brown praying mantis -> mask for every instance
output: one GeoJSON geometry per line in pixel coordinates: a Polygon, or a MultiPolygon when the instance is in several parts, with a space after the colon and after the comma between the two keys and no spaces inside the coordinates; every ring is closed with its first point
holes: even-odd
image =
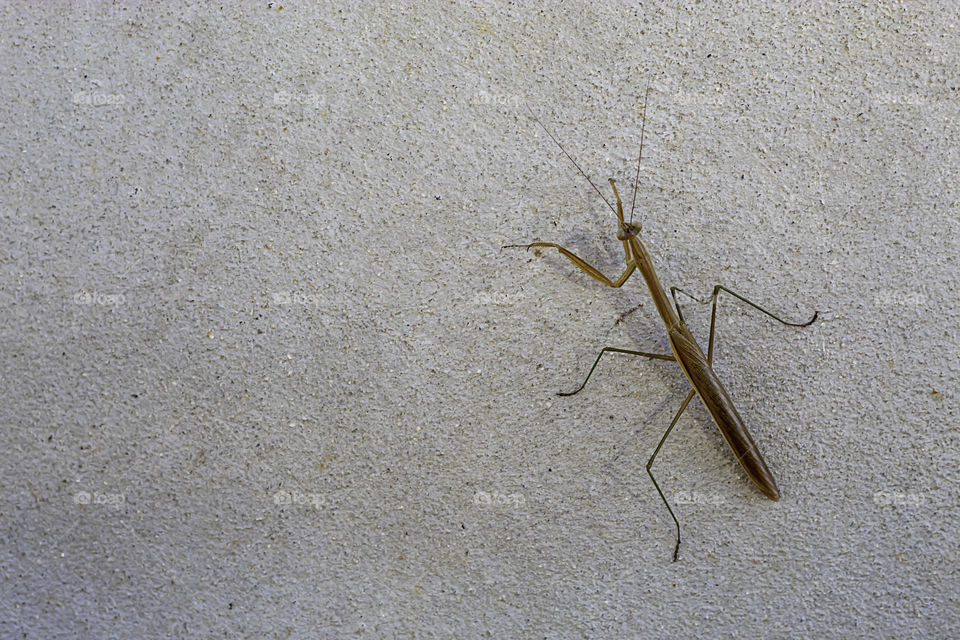
{"type": "Polygon", "coordinates": [[[522,248],[547,247],[556,249],[582,271],[610,287],[620,288],[637,269],[643,277],[666,329],[672,354],[659,354],[613,347],[603,347],[582,384],[573,392],[556,394],[562,396],[574,395],[583,389],[605,353],[615,352],[677,362],[692,387],[660,440],[646,465],[647,472],[676,526],[676,543],[672,561],[678,560],[680,544],[680,523],[651,471],[655,459],[694,394],[698,395],[746,474],[766,496],[775,501],[779,500],[780,494],[772,475],[728,394],[712,368],[718,295],[722,290],[787,326],[804,327],[811,325],[818,317],[817,311],[809,321],[802,323],[787,322],[733,291],[721,285],[715,286],[711,298],[703,301],[676,287],[671,287],[672,306],[657,275],[649,252],[639,237],[642,224],[633,222],[641,163],[649,87],[644,102],[644,117],[629,221],[625,221],[622,203],[613,179],[608,179],[616,199],[616,209],[558,140],[528,108],[531,116],[557,145],[615,214],[618,220],[617,239],[622,243],[626,264],[625,270],[616,280],[612,280],[566,248],[552,242],[535,242],[519,245],[507,245],[503,248],[522,248]],[[686,325],[677,298],[678,292],[705,304],[713,300],[708,347],[706,356],[686,325]]]}

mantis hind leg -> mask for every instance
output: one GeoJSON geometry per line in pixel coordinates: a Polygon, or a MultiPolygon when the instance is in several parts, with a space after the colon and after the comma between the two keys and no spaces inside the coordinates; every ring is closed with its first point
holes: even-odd
{"type": "Polygon", "coordinates": [[[598,355],[594,363],[583,382],[577,389],[571,392],[558,392],[556,395],[565,397],[574,395],[583,389],[593,373],[605,353],[611,352],[642,356],[655,359],[675,361],[674,355],[658,354],[612,347],[603,347],[598,355]]]}
{"type": "Polygon", "coordinates": [[[656,489],[672,518],[676,526],[676,543],[672,561],[677,562],[681,540],[679,522],[670,505],[655,478],[651,470],[653,464],[655,459],[681,415],[693,397],[695,392],[691,390],[680,407],[670,424],[664,433],[652,455],[646,465],[647,472],[656,489]]]}
{"type": "Polygon", "coordinates": [[[739,294],[721,285],[716,285],[710,298],[706,300],[701,299],[677,287],[671,287],[671,292],[679,317],[683,322],[683,316],[676,293],[681,293],[704,305],[712,300],[712,308],[707,357],[708,363],[712,364],[715,333],[715,324],[717,312],[717,303],[719,292],[724,291],[745,303],[758,310],[784,325],[795,327],[806,327],[814,323],[818,317],[819,312],[815,311],[812,318],[806,322],[798,323],[786,321],[739,294]]]}

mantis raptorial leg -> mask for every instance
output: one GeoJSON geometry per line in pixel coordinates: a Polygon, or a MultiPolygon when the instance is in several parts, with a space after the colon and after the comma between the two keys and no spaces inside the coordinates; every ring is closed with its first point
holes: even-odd
{"type": "Polygon", "coordinates": [[[605,353],[618,352],[677,362],[693,389],[687,396],[659,442],[646,466],[649,475],[676,525],[677,535],[673,559],[677,561],[680,542],[680,524],[651,471],[654,460],[694,394],[698,395],[747,475],[767,497],[778,501],[780,494],[773,477],[721,382],[712,369],[717,299],[720,292],[725,291],[786,325],[798,327],[810,326],[816,319],[817,313],[806,323],[787,322],[722,285],[716,286],[711,297],[713,305],[707,355],[703,353],[684,322],[676,296],[678,292],[700,300],[680,289],[671,287],[672,305],[654,269],[652,258],[640,238],[641,225],[632,221],[636,201],[645,128],[645,117],[642,129],[630,220],[624,219],[622,202],[613,179],[609,179],[616,201],[616,209],[550,131],[530,110],[531,115],[570,160],[618,218],[617,238],[623,245],[626,265],[624,271],[616,280],[612,280],[569,250],[556,243],[544,242],[504,246],[528,248],[539,247],[555,248],[582,271],[610,287],[620,288],[636,270],[643,276],[665,328],[673,354],[667,355],[609,347],[601,351],[583,384],[574,392],[558,395],[572,395],[582,389],[605,353]]]}
{"type": "Polygon", "coordinates": [[[569,392],[558,392],[556,395],[565,397],[574,395],[583,389],[598,365],[602,357],[605,353],[612,352],[641,356],[653,359],[657,359],[675,361],[675,357],[671,355],[651,353],[620,348],[607,346],[602,348],[589,372],[581,385],[575,391],[569,392]]]}

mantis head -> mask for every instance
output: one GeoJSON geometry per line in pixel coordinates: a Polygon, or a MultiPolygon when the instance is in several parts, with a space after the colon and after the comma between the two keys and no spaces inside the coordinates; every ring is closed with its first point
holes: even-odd
{"type": "Polygon", "coordinates": [[[618,240],[625,241],[637,236],[640,232],[643,226],[638,222],[633,222],[632,220],[628,222],[624,220],[623,209],[622,203],[618,192],[616,188],[615,181],[611,178],[609,182],[614,192],[617,206],[615,212],[618,218],[618,230],[616,236],[618,240]]]}
{"type": "Polygon", "coordinates": [[[616,236],[618,240],[625,241],[630,239],[638,235],[642,229],[642,225],[638,222],[620,222],[616,236]]]}

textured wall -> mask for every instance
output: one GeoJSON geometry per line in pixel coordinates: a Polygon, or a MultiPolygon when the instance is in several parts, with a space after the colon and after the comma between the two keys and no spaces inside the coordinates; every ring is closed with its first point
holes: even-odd
{"type": "MultiPolygon", "coordinates": [[[[958,138],[960,38],[955,7],[911,4],[696,5],[397,3],[151,3],[127,7],[94,2],[4,5],[2,22],[0,270],[0,447],[0,637],[645,637],[956,637],[960,632],[958,568],[958,138]],[[749,483],[699,402],[693,402],[653,467],[684,526],[680,561],[672,564],[673,526],[643,467],[688,388],[675,364],[610,355],[581,395],[559,399],[553,393],[579,384],[602,345],[666,351],[665,336],[639,278],[614,291],[586,277],[558,254],[499,249],[504,244],[540,239],[564,244],[612,277],[624,267],[613,214],[526,112],[529,105],[608,196],[612,176],[629,202],[648,83],[650,98],[636,217],[664,282],[704,297],[720,282],[790,319],[821,313],[809,329],[785,328],[728,297],[721,302],[716,366],[776,477],[784,498],[771,503],[749,483]]],[[[691,302],[684,309],[694,334],[706,338],[710,308],[691,302]]]]}

